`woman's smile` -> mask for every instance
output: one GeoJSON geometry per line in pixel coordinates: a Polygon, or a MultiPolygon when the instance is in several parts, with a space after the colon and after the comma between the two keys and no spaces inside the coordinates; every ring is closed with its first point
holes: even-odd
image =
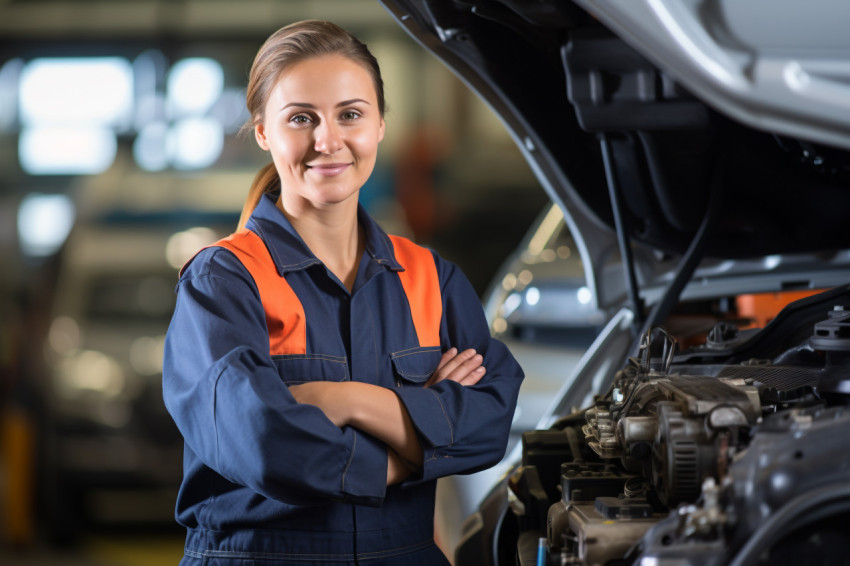
{"type": "Polygon", "coordinates": [[[319,175],[325,177],[334,177],[340,175],[349,169],[353,165],[350,163],[324,163],[320,164],[307,164],[307,169],[319,175]]]}

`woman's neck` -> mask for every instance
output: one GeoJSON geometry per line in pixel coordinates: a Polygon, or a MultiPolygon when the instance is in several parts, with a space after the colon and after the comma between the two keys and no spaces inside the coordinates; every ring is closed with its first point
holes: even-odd
{"type": "Polygon", "coordinates": [[[323,208],[310,207],[290,210],[297,207],[287,206],[279,199],[278,206],[313,253],[331,272],[339,278],[348,290],[352,291],[365,245],[365,238],[360,230],[357,215],[356,199],[351,203],[341,203],[323,208]]]}

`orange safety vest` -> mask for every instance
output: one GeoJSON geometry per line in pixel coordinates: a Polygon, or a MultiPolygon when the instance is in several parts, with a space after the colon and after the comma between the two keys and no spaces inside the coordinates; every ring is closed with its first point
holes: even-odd
{"type": "MultiPolygon", "coordinates": [[[[212,245],[223,247],[234,253],[252,277],[258,290],[264,308],[268,329],[270,355],[306,354],[306,319],[301,302],[286,280],[279,272],[263,240],[255,233],[247,229],[242,229],[212,245]]],[[[407,299],[420,347],[440,347],[439,333],[442,316],[442,302],[438,273],[431,251],[399,236],[389,236],[393,244],[396,259],[404,270],[397,272],[407,299]]]]}

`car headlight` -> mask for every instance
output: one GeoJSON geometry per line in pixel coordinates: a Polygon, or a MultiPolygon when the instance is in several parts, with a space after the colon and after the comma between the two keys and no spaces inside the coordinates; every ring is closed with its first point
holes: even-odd
{"type": "Polygon", "coordinates": [[[67,398],[77,398],[89,392],[102,395],[108,398],[116,398],[121,395],[126,386],[126,380],[124,372],[120,364],[112,357],[104,353],[92,350],[78,350],[64,357],[59,363],[54,385],[58,394],[67,398]]]}

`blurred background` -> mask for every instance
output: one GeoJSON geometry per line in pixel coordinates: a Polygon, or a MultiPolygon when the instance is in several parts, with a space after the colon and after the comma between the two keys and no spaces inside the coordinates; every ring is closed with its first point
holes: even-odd
{"type": "Polygon", "coordinates": [[[482,297],[501,263],[516,246],[548,201],[513,142],[496,116],[438,61],[418,46],[375,0],[0,0],[0,447],[0,564],[75,564],[101,566],[176,564],[182,555],[182,532],[173,521],[173,505],[181,475],[182,443],[161,403],[161,350],[174,299],[173,290],[179,266],[199,248],[233,231],[253,174],[268,160],[251,138],[235,135],[246,120],[244,89],[252,58],[267,35],[289,22],[310,18],[334,20],[366,42],[382,65],[388,100],[387,132],[375,171],[360,198],[387,231],[411,236],[461,265],[482,297]]]}

